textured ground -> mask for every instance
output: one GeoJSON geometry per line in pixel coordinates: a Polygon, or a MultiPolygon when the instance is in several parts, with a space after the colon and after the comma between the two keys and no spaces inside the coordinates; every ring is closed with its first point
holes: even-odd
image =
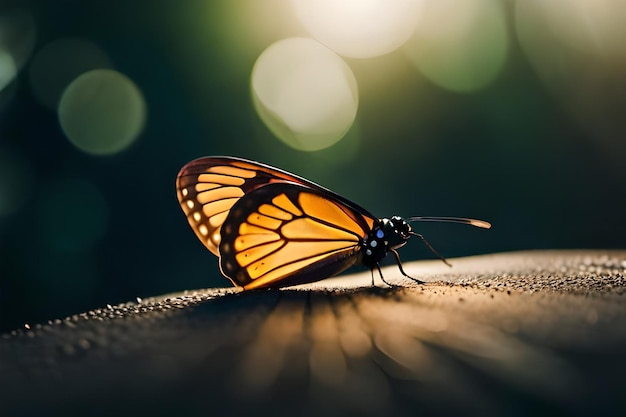
{"type": "Polygon", "coordinates": [[[279,291],[235,293],[230,289],[198,291],[104,308],[3,335],[0,341],[0,415],[173,415],[233,415],[251,413],[258,415],[417,415],[559,415],[626,415],[626,251],[541,251],[491,255],[453,260],[453,269],[433,260],[405,265],[407,272],[429,282],[422,287],[402,278],[394,267],[384,269],[386,278],[402,286],[371,288],[369,272],[279,291]]]}

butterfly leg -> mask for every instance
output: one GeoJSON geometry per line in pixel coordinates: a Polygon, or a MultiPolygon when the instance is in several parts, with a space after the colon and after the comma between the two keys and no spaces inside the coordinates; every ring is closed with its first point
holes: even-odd
{"type": "MultiPolygon", "coordinates": [[[[376,267],[378,270],[381,280],[390,287],[399,287],[396,285],[392,284],[385,280],[384,275],[383,277],[382,271],[379,264],[377,263],[376,262],[376,267]]],[[[372,279],[373,277],[373,269],[372,271],[372,279]]]]}
{"type": "MultiPolygon", "coordinates": [[[[390,250],[394,255],[396,259],[399,269],[402,274],[403,275],[408,278],[419,284],[425,284],[425,282],[418,279],[412,277],[407,274],[403,269],[400,257],[398,253],[395,249],[390,249],[390,250]]],[[[381,276],[382,278],[382,273],[381,276]]]]}
{"type": "MultiPolygon", "coordinates": [[[[415,236],[416,236],[421,239],[424,244],[442,261],[447,265],[447,266],[452,267],[452,266],[442,255],[438,253],[424,237],[420,234],[414,232],[410,232],[410,235],[415,236]]],[[[395,255],[399,262],[399,259],[398,254],[395,255]]]]}

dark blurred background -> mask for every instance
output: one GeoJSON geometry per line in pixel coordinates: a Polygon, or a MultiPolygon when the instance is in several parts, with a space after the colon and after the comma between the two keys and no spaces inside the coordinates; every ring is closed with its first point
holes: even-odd
{"type": "MultiPolygon", "coordinates": [[[[539,248],[626,248],[624,208],[626,201],[626,27],[626,7],[622,1],[471,0],[460,5],[455,1],[371,2],[372,10],[349,10],[356,2],[319,1],[313,9],[305,0],[247,0],[19,1],[3,0],[0,4],[0,332],[104,306],[173,291],[230,285],[219,273],[217,261],[195,237],[178,205],[174,188],[176,173],[187,161],[205,155],[235,155],[275,165],[321,183],[381,216],[439,215],[477,217],[494,223],[490,231],[449,224],[420,224],[415,225],[445,257],[539,248]]],[[[434,257],[419,241],[401,250],[404,261],[434,257]]]]}

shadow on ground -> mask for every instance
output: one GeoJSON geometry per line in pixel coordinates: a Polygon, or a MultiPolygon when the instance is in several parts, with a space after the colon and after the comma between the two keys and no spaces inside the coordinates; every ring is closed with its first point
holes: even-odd
{"type": "Polygon", "coordinates": [[[495,415],[563,414],[576,415],[623,415],[626,411],[625,397],[626,351],[626,251],[553,251],[512,253],[457,259],[452,269],[429,261],[407,264],[407,272],[429,282],[420,286],[402,278],[392,268],[383,271],[399,287],[371,288],[369,273],[333,279],[291,289],[238,293],[228,289],[189,292],[105,308],[6,334],[0,340],[0,390],[3,394],[1,415],[98,415],[117,414],[236,415],[254,413],[258,415],[391,415],[495,415]]]}

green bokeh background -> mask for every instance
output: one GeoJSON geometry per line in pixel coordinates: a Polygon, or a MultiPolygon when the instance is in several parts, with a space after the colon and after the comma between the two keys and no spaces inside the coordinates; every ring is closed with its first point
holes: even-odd
{"type": "MultiPolygon", "coordinates": [[[[415,227],[446,257],[538,248],[624,248],[626,244],[626,191],[625,64],[613,64],[607,84],[583,97],[602,117],[592,124],[568,108],[568,99],[558,99],[530,64],[515,35],[511,32],[507,62],[494,82],[469,95],[449,92],[426,81],[400,52],[365,60],[347,60],[359,84],[359,110],[356,123],[343,141],[315,154],[295,151],[274,138],[255,113],[249,90],[249,76],[256,57],[273,42],[285,37],[277,30],[248,40],[243,16],[250,17],[251,1],[240,0],[201,1],[197,0],[69,1],[3,1],[0,13],[18,6],[31,12],[37,30],[32,52],[61,37],[87,38],[106,52],[114,68],[133,80],[147,100],[147,123],[138,141],[125,152],[109,157],[88,156],[71,145],[61,130],[56,113],[40,104],[32,94],[28,59],[14,81],[0,93],[0,164],[9,153],[17,167],[5,162],[0,173],[18,185],[23,202],[18,209],[0,217],[0,331],[67,316],[98,307],[180,290],[230,285],[218,272],[217,260],[197,241],[178,205],[173,184],[178,171],[187,161],[205,155],[233,155],[257,160],[289,170],[331,188],[382,217],[424,215],[477,217],[494,223],[491,231],[446,224],[419,224],[415,227]],[[73,245],[71,240],[90,233],[87,245],[73,245]]],[[[404,261],[434,257],[419,241],[414,241],[401,251],[404,261]]],[[[515,22],[515,1],[503,1],[508,24],[515,22]]],[[[271,22],[273,0],[262,18],[271,22]]]]}

